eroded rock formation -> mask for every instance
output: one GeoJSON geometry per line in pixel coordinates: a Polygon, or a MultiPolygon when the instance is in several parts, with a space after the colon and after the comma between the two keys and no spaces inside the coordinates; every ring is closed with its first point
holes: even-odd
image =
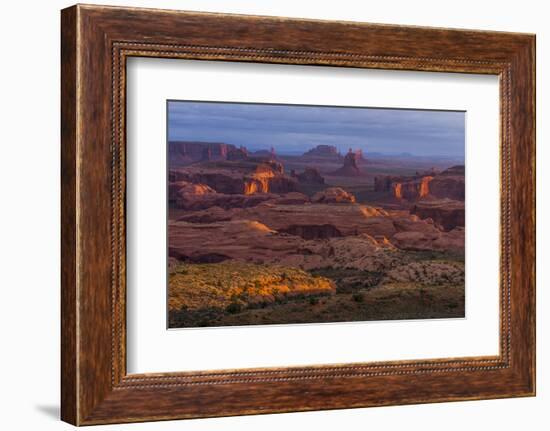
{"type": "Polygon", "coordinates": [[[304,239],[300,236],[277,232],[259,222],[247,220],[234,220],[230,221],[203,224],[191,223],[180,221],[169,221],[169,256],[184,261],[195,263],[210,263],[213,258],[263,264],[299,267],[306,269],[329,266],[344,266],[367,270],[376,271],[386,267],[399,258],[393,253],[395,249],[389,244],[380,243],[368,235],[362,235],[350,237],[333,237],[320,241],[304,239]]]}
{"type": "Polygon", "coordinates": [[[464,227],[465,223],[465,206],[464,201],[453,200],[445,198],[446,199],[434,200],[430,200],[418,202],[411,208],[411,214],[415,214],[423,219],[430,218],[445,230],[451,230],[456,227],[464,227]]]}
{"type": "Polygon", "coordinates": [[[344,158],[344,162],[342,167],[331,173],[331,175],[338,176],[346,176],[351,177],[358,176],[362,176],[363,172],[358,168],[357,162],[358,154],[350,148],[348,152],[344,158]]]}
{"type": "Polygon", "coordinates": [[[426,198],[448,198],[456,200],[464,200],[465,195],[464,166],[455,166],[440,173],[430,172],[408,176],[379,176],[375,177],[374,186],[375,191],[387,193],[397,199],[403,199],[409,201],[417,201],[426,198]]]}
{"type": "MultiPolygon", "coordinates": [[[[394,219],[391,215],[365,218],[361,224],[359,217],[337,217],[333,214],[327,218],[301,218],[287,209],[286,213],[277,207],[262,204],[253,208],[233,211],[232,220],[192,223],[188,221],[169,221],[169,256],[182,260],[197,263],[232,259],[245,262],[288,265],[307,269],[325,267],[344,267],[375,271],[387,268],[400,257],[392,253],[398,250],[431,251],[449,251],[464,252],[464,228],[456,228],[448,232],[441,231],[430,220],[420,220],[414,216],[394,219]],[[270,208],[277,212],[271,213],[270,208]]],[[[329,209],[338,211],[351,206],[332,205],[329,209]]]]}
{"type": "Polygon", "coordinates": [[[436,229],[432,232],[416,231],[405,231],[397,233],[391,238],[391,242],[397,247],[404,250],[423,251],[447,251],[464,252],[464,228],[456,228],[448,232],[443,232],[436,229]]]}
{"type": "Polygon", "coordinates": [[[300,183],[311,184],[325,184],[325,179],[319,173],[318,169],[310,167],[306,167],[303,173],[296,173],[293,169],[291,172],[291,177],[296,178],[300,183]]]}
{"type": "Polygon", "coordinates": [[[274,232],[288,234],[309,239],[331,238],[367,235],[379,244],[391,244],[406,250],[464,250],[464,231],[456,228],[448,232],[444,231],[430,218],[422,219],[415,215],[410,215],[405,211],[389,211],[358,204],[325,204],[281,205],[268,200],[254,206],[243,208],[235,208],[225,211],[215,208],[183,216],[178,219],[185,223],[196,222],[248,221],[256,221],[274,232]]]}
{"type": "Polygon", "coordinates": [[[319,239],[323,239],[337,237],[341,237],[342,233],[334,226],[330,224],[294,224],[279,230],[280,233],[286,233],[298,236],[308,240],[319,239]]]}
{"type": "Polygon", "coordinates": [[[236,147],[230,144],[211,142],[172,141],[170,141],[168,145],[168,156],[171,167],[184,166],[203,160],[226,160],[229,151],[236,149],[236,147]]]}
{"type": "Polygon", "coordinates": [[[316,193],[311,199],[312,202],[317,203],[352,203],[356,202],[355,196],[352,194],[339,187],[331,187],[316,193]]]}
{"type": "Polygon", "coordinates": [[[232,149],[228,151],[226,159],[234,161],[245,160],[248,158],[248,152],[246,148],[242,146],[241,147],[232,149]]]}
{"type": "Polygon", "coordinates": [[[433,176],[424,176],[417,179],[407,181],[403,181],[393,182],[391,186],[392,188],[393,196],[398,199],[403,199],[411,201],[421,199],[429,195],[430,191],[429,183],[433,180],[433,176]]]}
{"type": "Polygon", "coordinates": [[[465,200],[465,171],[464,166],[455,166],[438,174],[430,184],[430,194],[437,198],[448,198],[456,200],[465,200]]]}
{"type": "Polygon", "coordinates": [[[296,191],[297,187],[296,180],[285,175],[281,164],[277,162],[235,161],[222,161],[224,162],[206,163],[189,166],[185,168],[170,170],[169,181],[174,182],[183,180],[191,183],[207,185],[218,193],[229,194],[242,194],[246,195],[260,193],[284,193],[296,191]]]}
{"type": "Polygon", "coordinates": [[[319,157],[332,158],[337,159],[341,157],[336,147],[331,145],[317,145],[317,146],[309,150],[302,155],[308,157],[319,157]]]}
{"type": "MultiPolygon", "coordinates": [[[[191,211],[197,211],[212,208],[219,208],[224,209],[253,207],[270,200],[276,199],[277,195],[269,194],[255,194],[251,195],[237,194],[223,194],[214,192],[209,194],[199,195],[182,193],[172,202],[175,208],[191,211]]],[[[196,215],[193,212],[191,216],[196,215]]]]}

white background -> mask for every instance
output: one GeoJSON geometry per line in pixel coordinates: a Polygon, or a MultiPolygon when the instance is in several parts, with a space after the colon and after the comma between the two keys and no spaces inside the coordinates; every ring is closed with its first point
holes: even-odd
{"type": "MultiPolygon", "coordinates": [[[[64,1],[4,2],[0,19],[2,47],[2,66],[0,70],[1,137],[0,176],[2,205],[0,213],[0,284],[2,295],[0,306],[2,341],[0,397],[3,405],[0,426],[8,430],[30,429],[51,430],[71,428],[57,420],[59,405],[59,45],[59,9],[71,4],[64,1]]],[[[546,430],[550,421],[549,320],[550,299],[544,288],[550,281],[548,268],[550,231],[544,221],[550,218],[550,196],[545,192],[550,180],[550,171],[541,168],[550,164],[550,151],[546,145],[550,129],[545,120],[550,117],[549,66],[550,39],[549,16],[542,1],[476,1],[464,0],[460,2],[416,1],[361,2],[350,0],[327,2],[273,0],[255,1],[220,0],[170,1],[137,0],[112,2],[105,0],[101,3],[227,12],[449,27],[531,32],[537,32],[538,200],[538,291],[537,295],[538,355],[538,397],[531,398],[273,415],[99,427],[95,429],[194,430],[277,430],[282,428],[327,430],[400,429],[429,431],[478,429],[484,427],[501,430],[546,430]]]]}
{"type": "Polygon", "coordinates": [[[499,314],[499,225],[495,222],[499,216],[499,81],[497,76],[338,68],[140,58],[128,62],[127,168],[128,172],[127,226],[128,314],[128,373],[340,363],[473,356],[498,355],[499,314]],[[456,319],[292,325],[279,325],[166,330],[166,296],[164,286],[166,275],[166,100],[185,99],[308,104],[329,104],[337,106],[365,106],[461,110],[467,112],[466,141],[466,220],[476,220],[466,228],[466,319],[456,319]]]}

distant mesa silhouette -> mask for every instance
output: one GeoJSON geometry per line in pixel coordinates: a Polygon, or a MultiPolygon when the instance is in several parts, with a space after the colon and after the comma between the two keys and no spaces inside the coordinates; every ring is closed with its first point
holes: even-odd
{"type": "Polygon", "coordinates": [[[303,173],[297,173],[293,168],[291,171],[291,177],[296,178],[300,183],[315,184],[325,184],[325,179],[319,173],[318,169],[311,167],[306,167],[303,173]]]}
{"type": "Polygon", "coordinates": [[[240,146],[237,150],[237,148],[233,149],[227,153],[227,160],[234,161],[239,161],[246,160],[248,157],[248,151],[244,146],[240,146]]]}
{"type": "MultiPolygon", "coordinates": [[[[330,174],[334,176],[343,176],[354,177],[366,175],[363,171],[359,169],[357,162],[358,162],[358,151],[353,151],[351,147],[348,152],[344,158],[343,166],[330,174]]],[[[362,158],[362,151],[360,155],[362,158]]]]}
{"type": "Polygon", "coordinates": [[[359,162],[366,162],[366,158],[364,156],[363,151],[362,149],[359,149],[355,150],[356,157],[356,161],[359,162]]]}
{"type": "Polygon", "coordinates": [[[275,150],[273,146],[271,146],[269,150],[265,149],[257,150],[250,153],[248,154],[254,157],[264,158],[270,160],[277,160],[277,155],[275,150]]]}
{"type": "Polygon", "coordinates": [[[340,158],[341,156],[336,147],[331,145],[326,145],[318,145],[304,153],[303,156],[308,157],[317,157],[336,158],[340,158]]]}
{"type": "Polygon", "coordinates": [[[231,151],[237,149],[234,145],[218,142],[177,141],[170,141],[168,145],[169,162],[170,166],[184,166],[201,161],[214,161],[227,160],[227,154],[231,151]]]}

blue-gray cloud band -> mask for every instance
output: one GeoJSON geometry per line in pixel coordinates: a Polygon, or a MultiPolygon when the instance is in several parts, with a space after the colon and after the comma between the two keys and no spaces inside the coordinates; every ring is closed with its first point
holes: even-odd
{"type": "Polygon", "coordinates": [[[272,145],[280,155],[301,153],[319,144],[334,145],[344,153],[350,147],[363,149],[366,153],[375,152],[394,154],[405,152],[420,156],[442,156],[463,158],[465,141],[465,112],[451,111],[307,106],[183,101],[168,101],[168,140],[178,140],[220,142],[245,146],[250,150],[269,149],[272,145]]]}

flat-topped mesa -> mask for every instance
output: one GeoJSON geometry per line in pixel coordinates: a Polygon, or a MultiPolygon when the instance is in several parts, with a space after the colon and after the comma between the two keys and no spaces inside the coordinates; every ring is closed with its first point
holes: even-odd
{"type": "Polygon", "coordinates": [[[171,167],[184,166],[203,160],[212,160],[216,161],[221,160],[226,160],[228,152],[237,148],[233,145],[224,143],[214,142],[177,141],[170,141],[168,145],[169,161],[171,167]]]}
{"type": "MultiPolygon", "coordinates": [[[[331,175],[338,176],[361,176],[365,174],[359,169],[357,164],[358,160],[358,153],[350,148],[348,152],[344,158],[343,166],[335,171],[331,173],[331,175]]],[[[362,158],[362,152],[361,155],[362,158]]]]}
{"type": "Polygon", "coordinates": [[[337,158],[341,157],[337,150],[336,146],[328,145],[318,145],[304,153],[303,156],[323,157],[332,158],[337,158]]]}

